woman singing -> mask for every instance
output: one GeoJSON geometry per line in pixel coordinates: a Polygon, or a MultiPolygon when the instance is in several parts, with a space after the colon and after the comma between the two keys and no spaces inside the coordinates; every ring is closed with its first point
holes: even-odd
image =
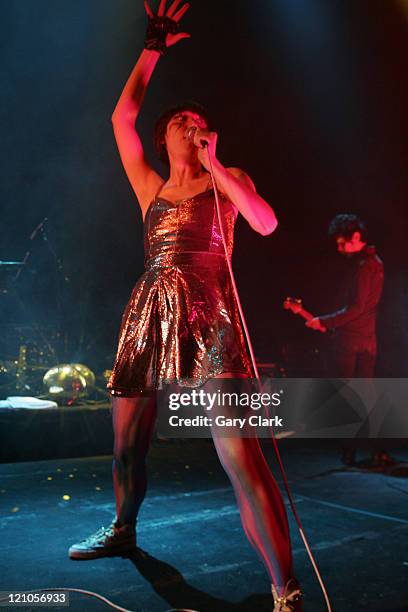
{"type": "MultiPolygon", "coordinates": [[[[220,197],[222,220],[229,256],[232,252],[234,223],[240,212],[253,229],[263,235],[271,234],[278,225],[273,210],[257,193],[250,178],[241,169],[225,167],[218,159],[216,151],[217,137],[204,110],[196,104],[184,104],[167,112],[158,120],[155,130],[155,145],[161,159],[169,164],[169,178],[165,181],[147,162],[135,125],[149,81],[160,57],[167,49],[189,35],[179,31],[179,23],[188,8],[188,3],[179,8],[181,0],[175,0],[165,13],[166,1],[162,0],[156,16],[145,1],[148,23],[145,47],[124,88],[112,117],[114,133],[124,168],[138,200],[144,220],[145,272],[136,284],[123,317],[116,360],[108,386],[112,395],[114,437],[113,477],[116,502],[116,517],[112,524],[70,548],[69,554],[72,559],[89,559],[129,552],[136,547],[135,527],[137,514],[146,492],[145,460],[156,418],[155,391],[168,381],[197,388],[209,379],[248,377],[252,375],[222,242],[209,169],[211,161],[220,197]]],[[[293,574],[291,550],[286,513],[281,495],[264,458],[257,438],[222,437],[214,435],[214,443],[221,462],[233,485],[245,533],[262,560],[271,579],[276,612],[300,610],[300,591],[293,574]]]]}

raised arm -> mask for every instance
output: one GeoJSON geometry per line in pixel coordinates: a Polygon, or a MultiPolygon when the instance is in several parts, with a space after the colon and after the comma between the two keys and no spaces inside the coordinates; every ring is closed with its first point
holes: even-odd
{"type": "Polygon", "coordinates": [[[181,0],[175,0],[165,14],[166,0],[161,0],[157,14],[153,13],[147,1],[144,3],[148,19],[148,26],[146,42],[146,47],[141,54],[127,81],[113,113],[112,118],[114,133],[122,162],[126,173],[139,202],[144,217],[150,201],[159,188],[163,180],[146,161],[141,140],[136,130],[135,125],[150,80],[159,58],[166,48],[175,44],[180,40],[189,36],[187,33],[177,33],[178,23],[190,5],[185,4],[178,10],[181,0]]]}

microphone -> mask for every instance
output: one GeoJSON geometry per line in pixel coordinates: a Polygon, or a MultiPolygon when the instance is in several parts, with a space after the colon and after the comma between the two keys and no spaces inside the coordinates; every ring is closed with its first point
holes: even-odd
{"type": "MultiPolygon", "coordinates": [[[[190,126],[186,131],[185,136],[187,140],[196,146],[200,146],[199,145],[195,145],[194,139],[196,131],[198,130],[197,126],[190,126]]],[[[202,139],[200,141],[200,145],[203,149],[204,148],[208,146],[208,142],[206,140],[202,139]]]]}
{"type": "Polygon", "coordinates": [[[46,216],[41,223],[37,226],[29,237],[30,241],[32,241],[40,230],[42,229],[44,225],[48,220],[48,219],[46,216]]]}

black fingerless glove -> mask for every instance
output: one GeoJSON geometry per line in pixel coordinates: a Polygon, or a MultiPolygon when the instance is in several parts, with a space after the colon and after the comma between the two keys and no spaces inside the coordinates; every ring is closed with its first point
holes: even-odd
{"type": "Polygon", "coordinates": [[[178,23],[174,20],[166,16],[162,17],[158,16],[148,17],[148,22],[145,41],[145,49],[158,51],[162,55],[166,52],[167,48],[166,43],[166,38],[169,33],[175,34],[178,30],[178,23]]]}

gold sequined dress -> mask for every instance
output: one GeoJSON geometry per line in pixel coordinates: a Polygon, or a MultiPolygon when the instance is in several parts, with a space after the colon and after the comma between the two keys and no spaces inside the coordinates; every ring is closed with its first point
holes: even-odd
{"type": "MultiPolygon", "coordinates": [[[[195,387],[202,385],[206,380],[223,372],[251,375],[251,369],[224,253],[213,190],[209,189],[188,199],[172,202],[158,195],[152,201],[146,214],[144,226],[145,271],[136,284],[123,316],[116,359],[108,387],[113,395],[129,397],[136,396],[142,392],[161,388],[166,383],[176,383],[182,386],[195,387]]],[[[235,217],[233,205],[224,195],[219,195],[229,256],[232,252],[235,217]]]]}

